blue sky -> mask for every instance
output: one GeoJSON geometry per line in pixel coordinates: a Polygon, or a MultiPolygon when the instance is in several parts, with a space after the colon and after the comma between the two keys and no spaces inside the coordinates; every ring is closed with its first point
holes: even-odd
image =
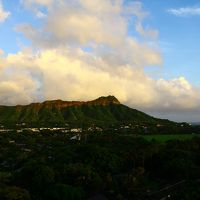
{"type": "Polygon", "coordinates": [[[176,120],[199,121],[197,109],[200,105],[200,81],[199,77],[200,71],[199,65],[200,61],[200,2],[196,0],[103,0],[59,0],[0,0],[0,50],[4,50],[4,55],[0,54],[0,94],[0,104],[24,104],[47,99],[86,100],[94,98],[98,96],[114,94],[123,103],[161,117],[168,117],[176,120]],[[58,87],[60,82],[68,86],[62,88],[58,87]],[[189,117],[183,117],[186,112],[189,117]]]}
{"type": "Polygon", "coordinates": [[[188,80],[194,84],[199,86],[200,84],[199,73],[200,75],[200,66],[199,68],[200,58],[199,54],[200,52],[200,37],[199,39],[200,31],[200,15],[193,15],[179,16],[173,15],[167,11],[172,8],[177,9],[189,7],[192,8],[199,7],[200,5],[199,1],[191,0],[159,0],[150,1],[146,1],[142,1],[145,8],[150,12],[151,16],[149,20],[151,25],[152,26],[159,30],[159,44],[163,55],[164,61],[163,69],[159,70],[153,69],[154,77],[156,70],[159,75],[161,72],[163,76],[168,79],[174,77],[181,75],[185,76],[188,80]]]}
{"type": "Polygon", "coordinates": [[[10,0],[6,1],[4,0],[2,1],[1,1],[4,7],[4,10],[10,12],[11,14],[6,20],[5,22],[0,24],[0,48],[4,50],[5,53],[15,53],[19,51],[21,47],[21,46],[25,46],[30,44],[30,40],[29,42],[22,34],[17,32],[16,30],[16,26],[22,23],[30,23],[36,26],[39,22],[39,20],[35,17],[33,13],[26,9],[21,5],[19,0],[14,1],[10,0]]]}

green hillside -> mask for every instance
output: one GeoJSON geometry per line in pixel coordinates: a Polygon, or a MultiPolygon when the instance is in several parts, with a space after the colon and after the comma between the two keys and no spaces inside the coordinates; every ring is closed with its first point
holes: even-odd
{"type": "Polygon", "coordinates": [[[127,123],[138,124],[156,124],[160,123],[165,124],[171,124],[172,122],[165,120],[157,119],[137,110],[128,107],[122,104],[113,96],[109,96],[107,97],[101,97],[95,100],[86,102],[74,101],[64,101],[58,100],[50,101],[46,101],[42,103],[35,103],[28,105],[23,106],[19,105],[15,106],[0,106],[0,123],[13,125],[21,123],[25,123],[29,125],[40,125],[47,126],[73,124],[85,126],[94,125],[106,126],[106,125],[127,123]]]}

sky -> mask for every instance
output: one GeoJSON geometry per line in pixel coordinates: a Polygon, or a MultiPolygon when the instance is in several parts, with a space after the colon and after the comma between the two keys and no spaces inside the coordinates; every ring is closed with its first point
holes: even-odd
{"type": "Polygon", "coordinates": [[[200,122],[200,69],[199,65],[200,61],[200,1],[194,0],[86,0],[0,0],[0,105],[28,104],[34,102],[56,99],[69,100],[91,100],[102,96],[113,95],[117,97],[121,103],[148,113],[157,117],[166,118],[177,121],[200,122]]]}

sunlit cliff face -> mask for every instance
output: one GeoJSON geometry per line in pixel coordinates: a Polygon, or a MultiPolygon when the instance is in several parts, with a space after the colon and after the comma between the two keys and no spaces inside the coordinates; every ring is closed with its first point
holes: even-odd
{"type": "MultiPolygon", "coordinates": [[[[101,96],[114,95],[122,102],[130,106],[149,111],[156,111],[179,112],[196,110],[199,106],[200,92],[199,88],[195,88],[187,81],[185,77],[180,76],[172,80],[165,80],[163,79],[155,80],[147,75],[144,71],[145,67],[157,66],[162,67],[162,57],[157,44],[157,38],[160,36],[158,30],[144,27],[143,22],[150,14],[143,10],[141,2],[132,2],[128,4],[122,0],[78,0],[74,1],[66,0],[22,0],[21,3],[28,11],[33,12],[40,22],[37,27],[31,24],[23,23],[16,25],[15,30],[21,33],[31,42],[30,46],[22,47],[18,53],[5,55],[1,49],[0,54],[0,104],[12,105],[15,104],[23,104],[50,99],[77,100],[90,100],[101,96]],[[130,35],[130,30],[135,33],[130,35]]],[[[0,7],[0,14],[4,8],[0,7]]]]}

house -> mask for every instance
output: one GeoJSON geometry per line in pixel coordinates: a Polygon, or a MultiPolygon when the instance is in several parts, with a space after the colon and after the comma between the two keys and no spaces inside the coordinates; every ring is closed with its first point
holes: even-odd
{"type": "Polygon", "coordinates": [[[32,128],[28,129],[31,130],[33,132],[39,132],[41,131],[37,128],[32,128]]]}
{"type": "Polygon", "coordinates": [[[78,134],[70,138],[70,140],[76,140],[80,141],[81,139],[81,138],[80,134],[78,134]]]}

